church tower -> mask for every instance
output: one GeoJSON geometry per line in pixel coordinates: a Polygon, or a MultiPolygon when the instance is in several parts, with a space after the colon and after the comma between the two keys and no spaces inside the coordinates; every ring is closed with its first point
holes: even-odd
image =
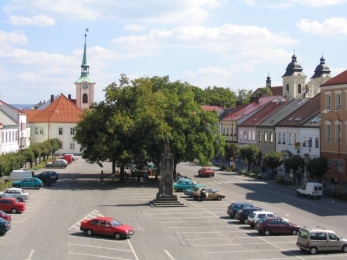
{"type": "Polygon", "coordinates": [[[297,99],[304,98],[307,92],[307,90],[305,84],[306,78],[307,76],[302,72],[303,70],[301,66],[297,61],[297,56],[293,53],[292,60],[287,66],[285,74],[282,76],[283,80],[283,96],[287,98],[288,99],[297,99]]]}
{"type": "Polygon", "coordinates": [[[95,102],[94,101],[94,90],[95,82],[93,82],[89,75],[89,67],[87,57],[87,51],[86,42],[87,34],[85,34],[85,41],[83,57],[81,68],[81,75],[79,79],[75,82],[76,88],[76,106],[82,110],[85,109],[89,109],[90,105],[95,102]]]}
{"type": "Polygon", "coordinates": [[[313,75],[307,85],[308,85],[309,91],[307,97],[313,97],[319,93],[320,93],[320,86],[333,77],[331,76],[330,72],[331,72],[329,67],[325,62],[325,58],[324,60],[323,55],[320,60],[320,64],[316,66],[316,68],[313,75]]]}

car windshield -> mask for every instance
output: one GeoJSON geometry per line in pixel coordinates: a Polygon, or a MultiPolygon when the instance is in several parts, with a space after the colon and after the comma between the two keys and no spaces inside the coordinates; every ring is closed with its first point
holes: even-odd
{"type": "Polygon", "coordinates": [[[114,227],[122,225],[121,222],[117,221],[119,220],[114,219],[110,221],[111,225],[114,227]]]}

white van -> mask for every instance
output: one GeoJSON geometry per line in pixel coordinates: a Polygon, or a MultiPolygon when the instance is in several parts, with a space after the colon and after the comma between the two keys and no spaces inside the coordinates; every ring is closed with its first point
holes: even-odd
{"type": "Polygon", "coordinates": [[[1,179],[2,181],[7,182],[21,181],[26,178],[29,177],[34,177],[34,175],[33,171],[29,170],[14,170],[7,176],[3,176],[1,179]]]}
{"type": "Polygon", "coordinates": [[[323,195],[323,187],[322,183],[310,182],[307,183],[299,189],[297,189],[297,196],[306,196],[309,198],[314,197],[318,199],[320,199],[323,195]]]}

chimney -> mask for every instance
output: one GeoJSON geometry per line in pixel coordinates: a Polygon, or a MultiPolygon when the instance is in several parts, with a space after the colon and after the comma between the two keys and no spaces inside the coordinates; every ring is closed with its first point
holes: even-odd
{"type": "Polygon", "coordinates": [[[251,96],[250,99],[250,103],[251,103],[255,101],[255,97],[253,96],[251,96]]]}
{"type": "Polygon", "coordinates": [[[50,100],[52,104],[54,101],[54,95],[51,95],[51,99],[50,100]]]}
{"type": "Polygon", "coordinates": [[[255,98],[255,104],[258,104],[259,102],[259,97],[257,95],[255,98]]]}
{"type": "Polygon", "coordinates": [[[68,99],[71,100],[71,94],[68,94],[68,99]]]}

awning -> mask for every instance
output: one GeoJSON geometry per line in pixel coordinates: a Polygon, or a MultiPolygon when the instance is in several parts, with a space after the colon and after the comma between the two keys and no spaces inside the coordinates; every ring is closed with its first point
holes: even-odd
{"type": "Polygon", "coordinates": [[[282,150],[281,152],[283,156],[292,156],[292,153],[288,150],[282,150]]]}

